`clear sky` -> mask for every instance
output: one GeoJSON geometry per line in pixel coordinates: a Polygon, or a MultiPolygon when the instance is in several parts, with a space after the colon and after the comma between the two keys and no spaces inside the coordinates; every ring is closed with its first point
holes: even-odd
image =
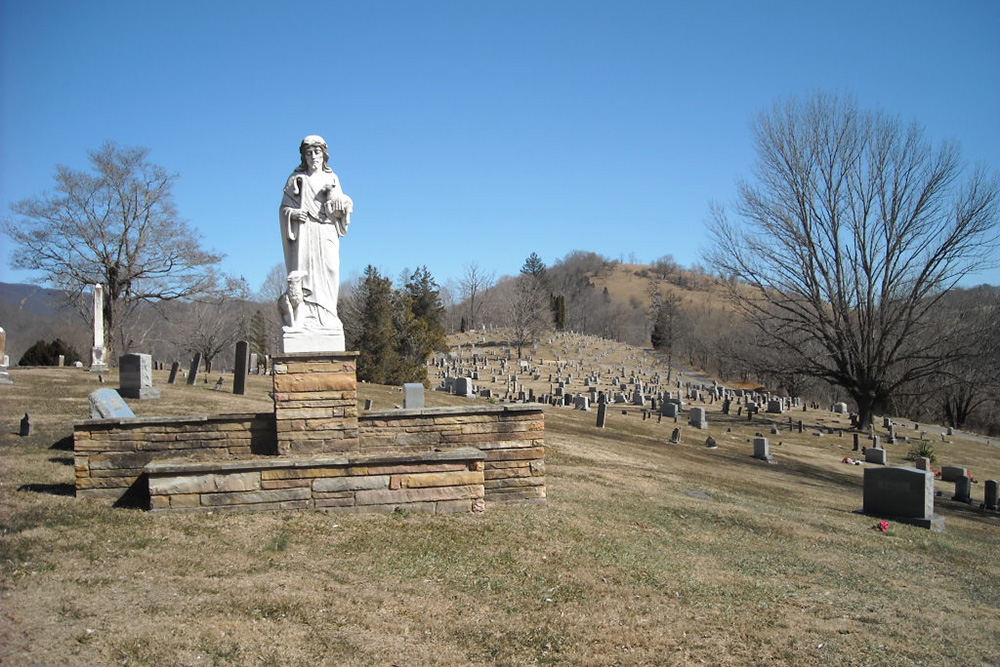
{"type": "MultiPolygon", "coordinates": [[[[533,250],[550,264],[575,249],[595,251],[613,259],[648,261],[669,253],[685,266],[698,261],[708,241],[704,228],[710,201],[732,202],[737,177],[749,175],[754,160],[748,123],[777,99],[821,91],[853,94],[861,104],[922,122],[930,139],[957,139],[967,160],[1000,170],[1000,2],[842,1],[834,2],[591,2],[575,0],[413,2],[105,1],[0,0],[0,207],[50,188],[56,164],[86,168],[87,154],[107,140],[152,148],[151,160],[181,175],[174,192],[180,212],[202,236],[206,246],[227,255],[223,268],[257,287],[282,257],[277,212],[284,181],[298,162],[297,146],[305,134],[322,134],[330,144],[331,164],[356,204],[351,229],[340,247],[345,278],[373,264],[395,278],[402,269],[426,264],[440,283],[458,277],[471,261],[500,274],[514,274],[533,250]]],[[[9,269],[6,236],[0,282],[32,282],[31,275],[9,269]]],[[[1000,269],[972,279],[1000,285],[1000,269]]]]}

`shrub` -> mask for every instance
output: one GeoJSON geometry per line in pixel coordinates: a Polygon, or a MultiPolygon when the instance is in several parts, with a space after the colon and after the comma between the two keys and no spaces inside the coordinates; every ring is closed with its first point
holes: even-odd
{"type": "Polygon", "coordinates": [[[36,341],[22,356],[17,365],[22,366],[52,366],[58,364],[58,357],[62,354],[65,358],[65,364],[69,365],[81,360],[79,353],[72,347],[58,338],[48,344],[43,340],[36,341]]]}
{"type": "Polygon", "coordinates": [[[906,456],[906,460],[914,461],[920,457],[927,457],[932,463],[936,462],[936,458],[933,447],[929,442],[916,442],[911,448],[906,456]]]}

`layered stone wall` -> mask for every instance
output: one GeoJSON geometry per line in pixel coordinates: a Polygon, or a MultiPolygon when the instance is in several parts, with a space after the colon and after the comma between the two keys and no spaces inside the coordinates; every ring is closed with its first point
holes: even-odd
{"type": "Polygon", "coordinates": [[[155,462],[146,466],[150,497],[150,508],[154,511],[251,511],[289,509],[317,509],[345,513],[401,510],[434,513],[454,513],[484,511],[484,452],[473,448],[460,448],[443,452],[396,455],[353,455],[304,459],[281,459],[215,463],[155,462]]]}
{"type": "MultiPolygon", "coordinates": [[[[275,421],[272,413],[205,416],[86,420],[74,423],[74,446],[77,496],[119,499],[141,482],[144,467],[152,461],[181,458],[222,460],[275,454],[275,421]]],[[[141,496],[146,489],[134,489],[141,496]]]]}
{"type": "Polygon", "coordinates": [[[470,407],[450,407],[366,412],[360,416],[359,427],[361,453],[397,452],[427,452],[469,446],[482,450],[486,455],[484,477],[486,501],[527,501],[544,502],[546,497],[544,455],[544,412],[540,405],[522,404],[518,405],[493,405],[470,407]]]}
{"type": "Polygon", "coordinates": [[[458,501],[457,509],[471,500],[545,502],[544,415],[541,405],[495,405],[367,412],[359,416],[356,398],[355,353],[322,355],[302,354],[276,356],[274,368],[274,413],[235,415],[88,420],[74,423],[77,493],[81,497],[106,498],[160,510],[240,507],[254,509],[357,507],[377,508],[416,503],[415,508],[451,511],[443,502],[458,501]],[[461,469],[428,469],[427,459],[469,448],[481,452],[479,468],[463,470],[477,475],[480,495],[451,497],[469,491],[425,491],[439,486],[414,475],[449,473],[443,487],[467,486],[461,469]],[[358,457],[380,460],[393,457],[395,473],[384,467],[365,473],[358,457]]]}

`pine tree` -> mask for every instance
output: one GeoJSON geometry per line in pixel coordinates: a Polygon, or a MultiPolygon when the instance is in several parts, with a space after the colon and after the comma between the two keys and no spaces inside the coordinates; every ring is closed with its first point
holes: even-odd
{"type": "Polygon", "coordinates": [[[351,347],[359,351],[357,374],[360,380],[381,384],[391,384],[400,363],[396,342],[396,334],[392,317],[393,311],[392,284],[390,279],[382,276],[375,267],[368,265],[365,269],[362,282],[358,289],[358,315],[357,338],[349,342],[351,347]]]}
{"type": "Polygon", "coordinates": [[[268,353],[267,346],[267,323],[262,310],[256,310],[251,319],[250,328],[250,338],[249,342],[251,351],[255,352],[261,355],[265,355],[268,353]]]}

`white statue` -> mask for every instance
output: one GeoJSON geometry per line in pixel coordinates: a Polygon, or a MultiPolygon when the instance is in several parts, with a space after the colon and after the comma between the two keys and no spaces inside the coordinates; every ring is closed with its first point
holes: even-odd
{"type": "Polygon", "coordinates": [[[321,136],[309,135],[300,144],[301,163],[287,180],[280,209],[280,219],[285,262],[288,277],[289,289],[279,302],[284,322],[283,348],[285,352],[344,351],[343,327],[337,314],[340,273],[339,247],[340,237],[346,235],[354,203],[342,190],[337,176],[328,165],[327,144],[321,136]]]}

